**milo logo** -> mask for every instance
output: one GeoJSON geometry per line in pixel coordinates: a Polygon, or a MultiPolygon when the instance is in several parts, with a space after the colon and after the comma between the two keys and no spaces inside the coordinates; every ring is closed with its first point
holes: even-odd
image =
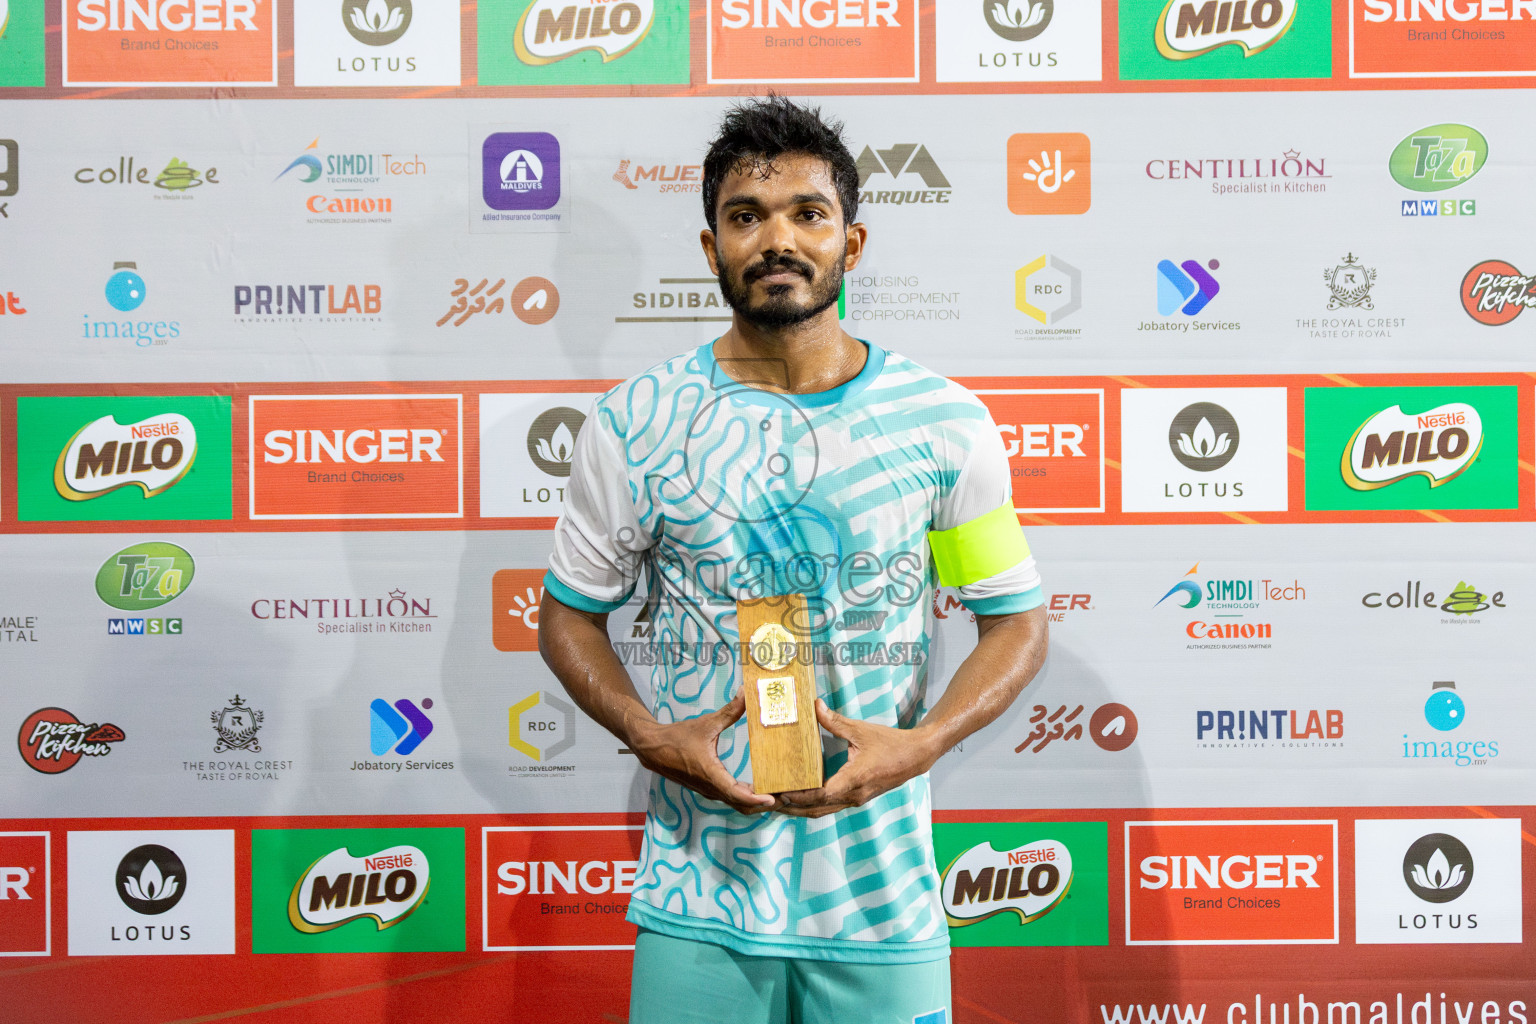
{"type": "Polygon", "coordinates": [[[1437,192],[1457,187],[1477,174],[1487,162],[1489,145],[1483,135],[1474,128],[1457,124],[1440,124],[1430,126],[1412,133],[1395,147],[1389,158],[1389,170],[1393,179],[1400,185],[1418,192],[1437,192]]]}
{"type": "Polygon", "coordinates": [[[419,847],[399,844],[364,857],[355,856],[345,847],[334,849],[310,865],[294,885],[288,901],[288,918],[294,929],[311,934],[332,930],[354,920],[371,919],[380,932],[401,922],[423,904],[429,888],[430,874],[427,856],[419,847]]]}
{"type": "Polygon", "coordinates": [[[197,452],[196,431],[190,418],[177,413],[165,413],[131,424],[119,424],[113,415],[103,416],[85,425],[70,438],[57,458],[53,481],[60,497],[73,501],[86,501],[127,486],[138,485],[146,498],[156,496],[179,482],[191,468],[197,452]]]}
{"type": "Polygon", "coordinates": [[[1042,839],[1008,850],[999,851],[988,841],[970,847],[960,854],[943,872],[940,891],[950,926],[965,926],[1008,912],[1016,914],[1021,925],[1049,913],[1066,895],[1073,880],[1072,857],[1066,845],[1053,839],[1042,839]]]}
{"type": "Polygon", "coordinates": [[[1481,449],[1484,437],[1481,417],[1474,407],[1464,402],[1452,402],[1415,415],[1405,414],[1399,404],[1374,414],[1357,429],[1345,447],[1341,462],[1341,473],[1348,487],[1360,491],[1375,490],[1415,475],[1426,477],[1431,488],[1443,485],[1469,469],[1481,449]]]}

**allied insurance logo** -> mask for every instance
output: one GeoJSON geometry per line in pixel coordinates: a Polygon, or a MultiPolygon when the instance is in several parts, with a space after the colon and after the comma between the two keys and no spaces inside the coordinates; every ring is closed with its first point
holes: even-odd
{"type": "Polygon", "coordinates": [[[689,80],[690,25],[688,0],[514,0],[485,6],[479,13],[479,83],[496,85],[561,84],[686,84],[689,80]]]}
{"type": "Polygon", "coordinates": [[[1108,877],[1107,824],[1102,822],[1026,823],[938,823],[934,825],[934,848],[941,879],[941,897],[949,927],[952,946],[1091,946],[1108,944],[1108,877]]]}
{"type": "Polygon", "coordinates": [[[1349,5],[1349,75],[1354,78],[1511,77],[1536,75],[1536,24],[1527,8],[1495,2],[1459,5],[1391,0],[1353,0],[1349,5]]]}
{"type": "Polygon", "coordinates": [[[642,825],[601,825],[597,826],[489,827],[482,830],[483,899],[482,912],[482,944],[486,951],[547,950],[632,950],[637,929],[624,919],[639,867],[642,825]]]}
{"type": "Polygon", "coordinates": [[[458,951],[465,949],[464,921],[465,897],[463,829],[400,828],[341,830],[252,830],[251,843],[252,950],[256,953],[458,951]]]}
{"type": "Polygon", "coordinates": [[[1065,390],[979,390],[974,393],[984,402],[997,426],[1010,467],[1014,505],[1018,512],[1099,512],[1104,510],[1103,391],[1099,389],[1065,390]]]}
{"type": "Polygon", "coordinates": [[[277,80],[276,0],[77,0],[65,0],[63,18],[63,85],[141,86],[217,85],[230,86],[276,86],[277,80]]]}
{"type": "Polygon", "coordinates": [[[813,0],[707,0],[706,70],[709,83],[789,83],[918,82],[918,6],[916,0],[864,0],[857,2],[813,0]]]}
{"type": "Polygon", "coordinates": [[[1337,822],[1332,820],[1125,822],[1126,861],[1125,866],[1126,941],[1128,945],[1217,945],[1338,943],[1337,822]]]}
{"type": "Polygon", "coordinates": [[[1120,30],[1120,77],[1127,80],[1192,79],[1324,78],[1331,76],[1331,14],[1328,3],[1309,0],[1128,0],[1118,5],[1120,30]]]}
{"type": "Polygon", "coordinates": [[[1418,387],[1307,388],[1306,393],[1306,504],[1308,509],[1496,509],[1517,507],[1516,389],[1493,386],[1453,387],[1418,387]]]}
{"type": "Polygon", "coordinates": [[[227,396],[136,397],[23,397],[18,399],[18,516],[22,521],[231,519],[232,515],[230,434],[231,401],[227,396]]]}
{"type": "Polygon", "coordinates": [[[254,519],[446,518],[463,515],[462,395],[346,395],[306,396],[274,395],[249,398],[250,450],[250,517],[254,519]]]}

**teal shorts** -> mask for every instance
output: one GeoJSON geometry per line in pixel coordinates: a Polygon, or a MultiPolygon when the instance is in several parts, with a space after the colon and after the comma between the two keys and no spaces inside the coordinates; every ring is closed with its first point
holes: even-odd
{"type": "Polygon", "coordinates": [[[641,929],[635,945],[629,1024],[932,1024],[951,1024],[949,959],[921,963],[878,965],[744,955],[715,944],[676,938],[641,929]]]}

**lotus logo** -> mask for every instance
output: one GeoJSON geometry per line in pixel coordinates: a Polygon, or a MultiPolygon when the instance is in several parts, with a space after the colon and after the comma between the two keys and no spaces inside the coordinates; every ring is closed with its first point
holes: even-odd
{"type": "Polygon", "coordinates": [[[128,425],[121,424],[110,414],[85,425],[67,442],[55,465],[54,486],[61,496],[72,501],[90,500],[124,487],[139,485],[145,498],[152,498],[178,483],[191,469],[197,453],[196,431],[189,417],[175,413],[164,413],[128,425]]]}
{"type": "Polygon", "coordinates": [[[533,421],[527,436],[527,449],[531,459],[539,469],[552,476],[566,478],[570,476],[576,437],[585,422],[585,415],[578,410],[567,407],[557,407],[544,412],[533,421]]]}
{"type": "Polygon", "coordinates": [[[410,24],[412,13],[412,0],[345,0],[342,5],[343,22],[349,33],[358,41],[370,46],[383,46],[394,42],[404,35],[410,24]]]}
{"type": "Polygon", "coordinates": [[[1063,843],[1047,839],[1029,843],[1011,850],[998,851],[989,841],[972,847],[958,856],[942,873],[941,891],[947,917],[951,926],[966,926],[1010,911],[1018,916],[1021,925],[1037,919],[1056,907],[1069,891],[1073,877],[1071,853],[1063,843]]]}
{"type": "Polygon", "coordinates": [[[1473,859],[1466,845],[1456,837],[1445,833],[1432,833],[1422,837],[1411,845],[1405,855],[1402,867],[1405,881],[1412,892],[1421,899],[1436,904],[1448,903],[1460,897],[1471,884],[1473,876],[1473,859]]]}
{"type": "Polygon", "coordinates": [[[605,64],[630,52],[645,39],[655,21],[655,0],[625,0],[616,4],[608,0],[532,0],[525,9],[514,32],[514,50],[520,61],[530,65],[548,65],[585,51],[597,52],[605,64]]]}
{"type": "Polygon", "coordinates": [[[332,930],[355,920],[371,918],[380,931],[400,923],[424,903],[430,884],[429,860],[421,849],[408,845],[397,845],[364,857],[353,856],[347,848],[335,849],[312,864],[295,884],[288,902],[288,918],[295,929],[310,934],[332,930]]]}
{"type": "Polygon", "coordinates": [[[982,6],[987,23],[994,33],[1011,41],[1025,41],[1039,35],[1050,25],[1055,0],[983,0],[982,6]]]}
{"type": "Polygon", "coordinates": [[[1188,405],[1174,417],[1169,428],[1169,444],[1173,455],[1184,466],[1198,472],[1210,472],[1225,466],[1236,454],[1239,442],[1239,431],[1235,418],[1223,407],[1214,403],[1202,402],[1188,405]]]}
{"type": "Polygon", "coordinates": [[[176,853],[161,845],[147,844],[135,848],[122,858],[116,871],[116,890],[121,900],[130,910],[143,915],[163,914],[173,908],[183,897],[186,887],[186,869],[176,853]]]}
{"type": "Polygon", "coordinates": [[[1486,139],[1475,129],[1461,124],[1440,124],[1430,126],[1412,133],[1395,147],[1389,158],[1389,173],[1399,185],[1420,192],[1437,192],[1457,187],[1477,174],[1486,163],[1489,151],[1486,139]]]}
{"type": "Polygon", "coordinates": [[[1355,432],[1346,445],[1341,460],[1341,473],[1347,486],[1360,491],[1376,490],[1412,476],[1426,477],[1431,488],[1441,486],[1465,472],[1475,461],[1483,443],[1483,429],[1479,412],[1468,403],[1459,402],[1442,405],[1422,413],[1408,415],[1397,404],[1371,416],[1355,432]]]}
{"type": "Polygon", "coordinates": [[[1173,60],[1185,60],[1200,56],[1225,45],[1234,45],[1240,49],[1244,58],[1260,53],[1277,43],[1293,26],[1300,0],[1169,0],[1159,17],[1154,33],[1157,50],[1164,57],[1173,60]]]}

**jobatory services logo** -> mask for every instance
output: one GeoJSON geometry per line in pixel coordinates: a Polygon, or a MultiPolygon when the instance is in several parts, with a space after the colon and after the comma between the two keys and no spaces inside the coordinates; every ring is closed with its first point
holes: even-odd
{"type": "Polygon", "coordinates": [[[924,143],[900,143],[886,149],[876,150],[866,144],[855,163],[859,174],[860,205],[892,205],[949,203],[953,188],[924,143]],[[897,185],[894,191],[879,186],[897,185]]]}
{"type": "Polygon", "coordinates": [[[480,395],[481,487],[480,514],[484,517],[557,517],[564,505],[576,442],[596,395],[588,393],[506,393],[480,395]]]}
{"type": "MultiPolygon", "coordinates": [[[[44,34],[44,4],[37,0],[0,0],[0,87],[40,87],[46,85],[44,34]]],[[[0,188],[0,195],[6,194],[0,188]]]]}
{"type": "Polygon", "coordinates": [[[1516,449],[1518,438],[1515,388],[1494,386],[1306,388],[1306,502],[1308,509],[1512,509],[1518,505],[1516,449]]]}
{"type": "Polygon", "coordinates": [[[70,770],[84,757],[105,757],[113,751],[113,745],[126,739],[122,729],[110,723],[83,723],[70,711],[55,707],[46,707],[33,712],[24,719],[18,732],[18,748],[22,759],[31,769],[44,774],[58,774],[70,770]]]}
{"type": "Polygon", "coordinates": [[[1349,5],[1349,75],[1356,78],[1511,77],[1536,75],[1536,19],[1528,7],[1498,3],[1438,4],[1401,0],[1363,0],[1349,5]]]}
{"type": "Polygon", "coordinates": [[[51,927],[50,832],[0,832],[0,956],[48,956],[51,952],[51,927]]]}
{"type": "Polygon", "coordinates": [[[250,517],[254,519],[455,518],[463,514],[462,395],[256,395],[249,398],[250,448],[250,517]]]}
{"type": "Polygon", "coordinates": [[[17,401],[18,471],[18,518],[23,521],[218,520],[232,519],[231,400],[227,396],[20,397],[17,401]]]}
{"type": "Polygon", "coordinates": [[[934,828],[935,858],[941,869],[941,897],[949,924],[951,945],[996,947],[1097,946],[1108,945],[1108,858],[1106,822],[1014,823],[938,823],[934,828]]]}
{"type": "Polygon", "coordinates": [[[1472,319],[1487,326],[1501,326],[1514,320],[1527,308],[1536,306],[1536,277],[1522,274],[1513,264],[1502,260],[1484,260],[1472,266],[1463,277],[1460,293],[1463,308],[1472,319]]]}
{"type": "Polygon", "coordinates": [[[508,769],[515,774],[525,774],[536,771],[560,773],[574,772],[574,766],[549,764],[575,744],[576,717],[574,707],[563,698],[544,691],[536,691],[509,708],[509,746],[536,765],[517,764],[508,769]]]}
{"type": "Polygon", "coordinates": [[[867,0],[835,3],[828,0],[706,0],[706,74],[708,83],[785,83],[918,82],[919,25],[917,0],[867,0]]]}
{"type": "Polygon", "coordinates": [[[69,901],[69,953],[73,956],[234,954],[235,847],[233,830],[145,830],[141,831],[71,831],[67,838],[69,901]]]}
{"type": "Polygon", "coordinates": [[[391,828],[387,829],[253,830],[251,836],[252,950],[257,953],[464,951],[465,945],[465,863],[464,830],[448,828],[391,828]]]}
{"type": "MultiPolygon", "coordinates": [[[[1203,311],[1222,289],[1220,283],[1209,271],[1220,270],[1220,261],[1212,259],[1202,262],[1188,258],[1177,264],[1167,258],[1157,262],[1155,277],[1158,315],[1166,318],[1179,314],[1192,318],[1203,311]]],[[[1170,328],[1145,324],[1140,329],[1166,329],[1189,330],[1187,325],[1180,323],[1170,328]]]]}
{"type": "Polygon", "coordinates": [[[1120,78],[1125,80],[1330,78],[1331,74],[1331,4],[1325,0],[1130,0],[1119,5],[1120,78]]]}
{"type": "MultiPolygon", "coordinates": [[[[1387,168],[1393,180],[1402,187],[1418,193],[1436,193],[1460,187],[1482,170],[1489,158],[1489,144],[1480,131],[1467,125],[1452,123],[1442,123],[1414,131],[1397,144],[1389,155],[1387,168]]],[[[1476,199],[1460,197],[1452,199],[1401,199],[1399,203],[1401,216],[1420,218],[1461,216],[1474,216],[1477,212],[1476,199]]]]}
{"type": "Polygon", "coordinates": [[[544,590],[543,585],[545,569],[502,569],[495,572],[492,579],[492,644],[497,650],[507,652],[532,652],[538,649],[538,613],[544,590]]]}
{"type": "Polygon", "coordinates": [[[1014,304],[1016,309],[1042,326],[1016,328],[1015,336],[1019,338],[1058,338],[1080,336],[1081,328],[1062,328],[1059,323],[1082,309],[1082,274],[1079,268],[1054,255],[1043,254],[1016,271],[1014,277],[1014,304]]]}
{"type": "Polygon", "coordinates": [[[569,198],[563,190],[561,148],[558,138],[549,132],[516,130],[488,132],[471,128],[471,142],[481,159],[470,161],[471,189],[481,202],[470,204],[470,231],[566,231],[570,229],[569,198]]]}
{"type": "Polygon", "coordinates": [[[1102,77],[1101,11],[1090,4],[1059,3],[1054,0],[966,0],[936,6],[936,81],[945,82],[1099,81],[1102,77]]]}
{"type": "Polygon", "coordinates": [[[1219,511],[1283,511],[1289,507],[1288,452],[1288,401],[1286,388],[1126,388],[1121,391],[1122,510],[1129,512],[1219,511]]]}
{"type": "Polygon", "coordinates": [[[1131,746],[1139,733],[1138,718],[1128,706],[1115,702],[1103,704],[1084,718],[1085,705],[1070,707],[1064,703],[1053,709],[1048,705],[1034,705],[1027,720],[1031,730],[1024,740],[1013,749],[1016,754],[1039,754],[1054,743],[1069,743],[1087,738],[1103,750],[1115,754],[1131,746]]]}
{"type": "Polygon", "coordinates": [[[491,5],[479,13],[479,83],[494,85],[572,84],[686,84],[689,80],[690,25],[688,0],[514,0],[510,3],[491,5]]]}
{"type": "Polygon", "coordinates": [[[1521,825],[1519,818],[1481,818],[1473,819],[1358,819],[1355,828],[1356,941],[1362,943],[1517,943],[1523,940],[1522,916],[1521,825]]]}
{"type": "Polygon", "coordinates": [[[633,948],[636,929],[624,919],[638,869],[643,827],[638,825],[611,825],[607,826],[489,827],[482,829],[483,900],[482,943],[486,951],[544,950],[623,950],[633,948]]]}
{"type": "Polygon", "coordinates": [[[1479,625],[1487,620],[1486,612],[1499,613],[1506,608],[1506,599],[1504,590],[1484,592],[1462,579],[1445,591],[1426,590],[1423,580],[1405,580],[1401,590],[1371,591],[1362,596],[1361,603],[1367,609],[1426,611],[1438,615],[1441,624],[1458,626],[1479,625]]]}
{"type": "Polygon", "coordinates": [[[1488,738],[1487,732],[1465,733],[1460,731],[1467,720],[1477,721],[1479,717],[1470,712],[1454,681],[1435,681],[1422,707],[1423,720],[1434,732],[1415,735],[1409,732],[1402,733],[1400,758],[1421,766],[1444,764],[1458,768],[1485,767],[1497,760],[1500,755],[1500,738],[1488,738]]]}
{"type": "Polygon", "coordinates": [[[1128,945],[1220,945],[1338,943],[1337,821],[1289,821],[1127,821],[1125,827],[1126,859],[1126,941],[1128,945]]]}
{"type": "Polygon", "coordinates": [[[1100,389],[1020,390],[982,390],[975,392],[988,409],[999,430],[1012,473],[1014,506],[1018,512],[1100,512],[1104,510],[1103,393],[1100,389]]]}
{"type": "Polygon", "coordinates": [[[275,86],[277,82],[276,4],[269,0],[145,0],[63,0],[63,85],[68,86],[97,85],[124,86],[275,86]]]}
{"type": "Polygon", "coordinates": [[[432,698],[424,698],[418,703],[405,698],[391,702],[376,697],[369,706],[370,753],[375,757],[385,757],[390,754],[405,757],[413,753],[433,731],[435,725],[425,712],[431,710],[434,705],[432,698]]]}
{"type": "Polygon", "coordinates": [[[554,318],[559,309],[560,297],[558,289],[553,282],[543,277],[534,276],[522,279],[510,289],[506,290],[507,278],[499,277],[494,283],[486,276],[471,286],[471,278],[456,278],[450,293],[451,305],[435,323],[438,328],[448,324],[457,329],[480,314],[493,316],[510,310],[516,318],[531,326],[539,326],[554,318]]]}
{"type": "Polygon", "coordinates": [[[1091,204],[1091,145],[1088,136],[1081,133],[1064,132],[1060,133],[1020,133],[1009,136],[1006,155],[1008,208],[1015,214],[1026,215],[1086,214],[1091,204]]]}
{"type": "Polygon", "coordinates": [[[457,86],[461,84],[460,11],[458,5],[418,0],[318,0],[294,7],[294,84],[300,86],[358,87],[363,86],[457,86]]]}

